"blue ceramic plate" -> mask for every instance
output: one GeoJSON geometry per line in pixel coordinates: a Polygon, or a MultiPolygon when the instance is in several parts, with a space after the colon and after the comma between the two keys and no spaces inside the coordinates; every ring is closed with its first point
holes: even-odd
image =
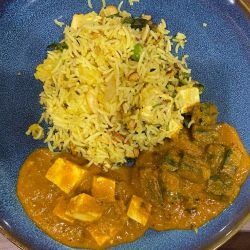
{"type": "MultiPolygon", "coordinates": [[[[53,23],[55,18],[69,24],[74,13],[86,13],[90,11],[87,5],[87,0],[49,0],[45,1],[31,0],[1,0],[0,5],[0,144],[0,230],[23,248],[40,250],[45,249],[70,249],[50,238],[31,222],[23,210],[16,195],[16,184],[19,171],[25,159],[33,150],[44,146],[43,142],[36,141],[24,134],[28,127],[39,120],[42,109],[38,104],[39,94],[42,90],[42,83],[36,80],[33,75],[36,67],[46,58],[46,46],[55,41],[59,42],[63,37],[63,29],[53,23]]],[[[236,0],[154,0],[141,0],[132,7],[128,5],[128,0],[124,0],[123,8],[136,16],[143,13],[152,15],[154,22],[158,23],[163,17],[172,35],[180,31],[186,34],[188,42],[181,53],[189,54],[187,61],[192,71],[193,78],[205,84],[206,89],[202,96],[202,101],[216,102],[219,112],[219,122],[225,122],[235,126],[246,148],[250,153],[250,97],[250,20],[247,13],[236,0]],[[203,27],[203,23],[207,23],[207,27],[203,27]]],[[[199,229],[198,234],[193,231],[185,231],[175,230],[160,232],[149,230],[145,235],[135,242],[115,247],[116,250],[127,249],[210,249],[216,247],[238,230],[250,215],[250,176],[243,185],[239,196],[234,203],[214,219],[199,229]]],[[[101,7],[101,0],[91,0],[95,10],[99,11],[101,7]]],[[[118,4],[120,0],[106,0],[108,4],[118,4]]]]}

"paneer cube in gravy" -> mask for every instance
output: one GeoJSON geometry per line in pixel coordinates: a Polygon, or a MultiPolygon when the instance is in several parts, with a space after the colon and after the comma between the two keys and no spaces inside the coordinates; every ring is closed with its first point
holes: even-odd
{"type": "Polygon", "coordinates": [[[150,213],[152,205],[141,198],[136,196],[137,195],[133,195],[130,201],[129,207],[127,213],[128,217],[138,222],[144,226],[145,226],[150,216],[150,213]]]}
{"type": "Polygon", "coordinates": [[[67,194],[68,194],[74,190],[80,183],[84,175],[87,171],[83,169],[78,165],[74,163],[63,158],[57,158],[53,165],[50,167],[45,177],[52,182],[58,186],[61,190],[67,194]]]}
{"type": "Polygon", "coordinates": [[[66,215],[78,220],[85,221],[93,221],[101,217],[103,212],[102,208],[96,198],[84,193],[82,193],[72,198],[67,206],[66,212],[65,213],[66,215]]]}
{"type": "Polygon", "coordinates": [[[93,179],[92,190],[91,188],[92,195],[96,198],[100,200],[111,201],[115,201],[115,185],[116,185],[114,180],[99,176],[100,177],[96,176],[93,179]]]}
{"type": "Polygon", "coordinates": [[[91,224],[87,226],[87,229],[91,235],[95,240],[99,246],[103,245],[106,242],[112,239],[112,238],[117,232],[115,228],[110,228],[107,230],[102,230],[102,228],[100,228],[100,226],[93,223],[91,223],[91,224]]]}

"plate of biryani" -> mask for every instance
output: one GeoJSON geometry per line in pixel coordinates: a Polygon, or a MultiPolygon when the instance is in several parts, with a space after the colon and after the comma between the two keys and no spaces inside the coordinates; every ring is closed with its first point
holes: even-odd
{"type": "Polygon", "coordinates": [[[1,196],[0,217],[0,228],[2,233],[22,249],[128,249],[215,249],[236,233],[250,217],[250,198],[248,191],[250,187],[249,166],[250,139],[249,132],[250,122],[249,99],[250,87],[248,81],[250,74],[250,24],[247,7],[240,1],[151,1],[147,0],[101,1],[28,1],[0,1],[1,57],[0,61],[1,87],[1,115],[0,192],[1,196]]]}

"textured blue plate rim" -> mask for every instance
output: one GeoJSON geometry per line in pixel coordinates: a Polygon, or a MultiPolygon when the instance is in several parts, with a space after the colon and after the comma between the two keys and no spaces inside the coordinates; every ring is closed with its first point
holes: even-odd
{"type": "MultiPolygon", "coordinates": [[[[240,222],[235,226],[233,230],[232,229],[228,235],[221,240],[220,245],[219,245],[216,243],[212,244],[210,248],[210,246],[206,249],[211,249],[211,247],[218,247],[235,234],[240,227],[242,227],[246,221],[244,221],[244,220],[246,217],[241,220],[237,222],[240,222]]],[[[30,249],[28,248],[27,248],[21,243],[15,239],[8,233],[0,227],[0,230],[2,234],[3,234],[9,238],[13,243],[19,247],[22,247],[22,249],[30,249]]],[[[250,217],[250,210],[247,215],[248,220],[250,217]]],[[[237,1],[240,3],[242,3],[242,1],[240,0],[237,1]]],[[[219,241],[218,239],[217,243],[219,241]]],[[[241,6],[244,7],[246,6],[241,6]]],[[[249,12],[248,13],[249,15],[249,12]]]]}
{"type": "MultiPolygon", "coordinates": [[[[228,241],[231,238],[245,225],[250,218],[250,209],[249,207],[249,211],[247,214],[242,220],[238,221],[238,224],[231,230],[229,234],[222,238],[218,238],[218,240],[212,243],[208,246],[206,248],[202,248],[202,250],[214,250],[218,248],[228,241]]],[[[8,233],[0,226],[0,233],[8,240],[12,243],[19,248],[23,250],[35,250],[27,247],[8,233]]],[[[111,247],[110,249],[114,248],[115,247],[111,247]]],[[[87,248],[86,250],[88,250],[87,248]]]]}

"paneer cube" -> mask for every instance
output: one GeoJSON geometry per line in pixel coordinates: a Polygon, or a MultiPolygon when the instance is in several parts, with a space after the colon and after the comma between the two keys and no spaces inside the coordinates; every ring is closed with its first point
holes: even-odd
{"type": "Polygon", "coordinates": [[[71,28],[72,26],[74,29],[78,29],[76,28],[80,27],[81,21],[84,16],[84,14],[75,14],[73,17],[71,24],[71,28]]]}
{"type": "Polygon", "coordinates": [[[91,21],[93,19],[95,21],[101,20],[101,16],[99,16],[94,12],[92,12],[85,15],[83,14],[76,14],[74,15],[71,23],[71,27],[72,27],[77,30],[80,26],[88,21],[91,21]]]}
{"type": "Polygon", "coordinates": [[[76,196],[71,199],[68,205],[65,213],[66,215],[78,220],[85,221],[93,221],[101,217],[103,212],[102,208],[95,198],[91,196],[84,193],[83,193],[76,196]]]}
{"type": "Polygon", "coordinates": [[[110,202],[115,201],[115,181],[113,180],[102,177],[99,177],[95,176],[93,180],[92,191],[92,195],[97,199],[99,200],[112,201],[110,202]]]}
{"type": "Polygon", "coordinates": [[[87,171],[83,169],[78,165],[63,158],[57,158],[57,159],[52,166],[51,166],[46,174],[46,178],[55,184],[63,191],[68,194],[78,186],[80,182],[83,178],[87,171]]]}
{"type": "Polygon", "coordinates": [[[54,215],[58,216],[60,219],[65,220],[72,223],[74,222],[74,219],[73,218],[66,215],[65,213],[67,205],[67,198],[65,194],[64,194],[59,198],[58,199],[57,198],[56,205],[53,211],[54,215]]]}
{"type": "Polygon", "coordinates": [[[152,122],[152,121],[154,117],[152,111],[153,107],[151,106],[146,106],[142,108],[141,107],[140,114],[140,118],[145,121],[149,123],[152,122]]]}
{"type": "Polygon", "coordinates": [[[152,205],[141,198],[134,195],[133,195],[130,201],[129,206],[127,213],[128,217],[138,222],[144,226],[145,226],[150,216],[150,213],[152,205]]]}
{"type": "Polygon", "coordinates": [[[111,238],[118,232],[114,229],[116,228],[111,228],[110,230],[106,231],[101,230],[97,224],[91,223],[87,228],[87,229],[91,235],[95,240],[100,247],[102,245],[109,240],[113,239],[111,238]]]}
{"type": "Polygon", "coordinates": [[[174,102],[173,98],[163,92],[159,89],[154,88],[150,88],[150,89],[142,91],[142,99],[140,103],[140,110],[139,114],[140,118],[141,119],[147,123],[152,124],[152,123],[157,124],[163,124],[165,123],[164,116],[162,115],[155,115],[155,109],[157,108],[164,109],[164,112],[167,117],[171,117],[171,111],[173,102],[174,102]],[[149,99],[148,96],[152,96],[149,99]],[[165,108],[168,107],[168,109],[165,108]]]}
{"type": "Polygon", "coordinates": [[[179,95],[178,102],[180,105],[180,107],[177,107],[181,109],[181,113],[185,113],[189,111],[189,107],[190,108],[195,104],[200,102],[199,91],[199,89],[195,87],[190,87],[189,85],[185,85],[187,86],[179,87],[177,88],[177,92],[179,95]]]}
{"type": "Polygon", "coordinates": [[[179,121],[179,120],[172,118],[171,118],[168,125],[168,129],[169,133],[173,134],[175,135],[179,133],[180,129],[184,128],[183,127],[183,126],[179,121]]]}

